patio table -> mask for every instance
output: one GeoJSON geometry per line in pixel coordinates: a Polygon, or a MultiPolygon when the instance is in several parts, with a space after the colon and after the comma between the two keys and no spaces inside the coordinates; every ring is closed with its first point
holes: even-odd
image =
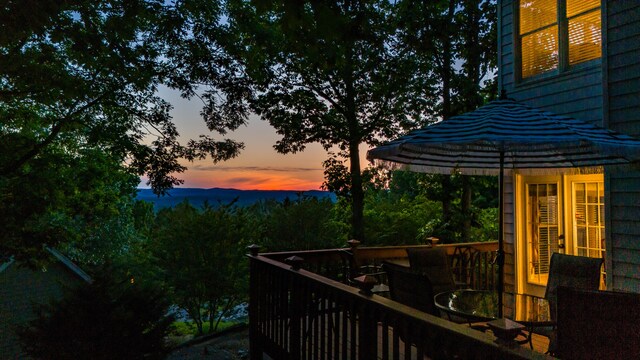
{"type": "MultiPolygon", "coordinates": [[[[434,296],[434,301],[437,308],[448,314],[465,319],[469,322],[482,322],[495,320],[499,318],[498,303],[499,292],[495,291],[483,290],[462,289],[458,290],[443,292],[434,296]]],[[[545,299],[530,295],[513,293],[505,293],[505,295],[513,296],[516,307],[513,316],[509,316],[510,319],[524,325],[527,329],[529,333],[526,342],[531,343],[531,334],[536,327],[554,326],[556,322],[552,320],[548,301],[545,299]]]]}

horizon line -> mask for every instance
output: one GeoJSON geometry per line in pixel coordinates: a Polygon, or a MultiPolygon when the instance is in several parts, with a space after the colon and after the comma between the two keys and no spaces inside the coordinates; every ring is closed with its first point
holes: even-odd
{"type": "MultiPolygon", "coordinates": [[[[187,189],[210,190],[216,190],[214,189],[223,190],[248,191],[278,191],[301,192],[307,192],[311,191],[324,192],[331,192],[327,190],[317,189],[298,190],[300,189],[242,189],[236,188],[214,187],[205,188],[203,187],[174,187],[166,191],[170,191],[176,189],[187,189]]],[[[142,187],[138,186],[135,190],[152,190],[151,187],[145,186],[147,187],[142,187]]]]}

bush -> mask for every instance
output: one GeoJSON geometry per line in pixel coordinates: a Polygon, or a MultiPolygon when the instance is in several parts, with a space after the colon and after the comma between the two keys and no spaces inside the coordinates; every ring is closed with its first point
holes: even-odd
{"type": "Polygon", "coordinates": [[[266,201],[255,205],[252,209],[260,226],[260,243],[263,247],[262,251],[279,251],[323,249],[344,246],[347,239],[347,230],[341,222],[335,220],[334,205],[330,199],[320,199],[313,197],[301,196],[294,200],[286,199],[282,202],[272,201],[266,201]]]}
{"type": "Polygon", "coordinates": [[[384,246],[424,244],[427,237],[434,234],[424,230],[427,225],[440,217],[441,207],[438,203],[427,199],[421,195],[415,197],[407,196],[398,196],[385,192],[380,192],[376,194],[371,194],[366,199],[364,216],[365,220],[365,232],[368,246],[380,245],[384,246]]]}
{"type": "MultiPolygon", "coordinates": [[[[19,332],[24,349],[29,356],[38,359],[152,359],[161,359],[166,355],[165,338],[173,318],[167,315],[168,304],[162,291],[146,287],[133,283],[115,281],[108,276],[98,276],[91,285],[69,288],[65,297],[59,302],[39,307],[37,311],[38,317],[19,332]]],[[[108,270],[100,274],[109,274],[108,270]]]]}

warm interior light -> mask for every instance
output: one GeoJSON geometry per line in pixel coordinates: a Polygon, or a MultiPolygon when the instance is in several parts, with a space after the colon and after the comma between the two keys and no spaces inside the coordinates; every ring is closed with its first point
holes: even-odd
{"type": "Polygon", "coordinates": [[[562,51],[566,58],[563,63],[570,66],[601,57],[601,19],[600,2],[596,0],[566,0],[566,13],[558,13],[558,0],[519,0],[519,26],[522,79],[547,72],[558,68],[561,60],[560,51],[562,51]],[[568,48],[561,49],[559,37],[566,33],[568,48]],[[559,23],[559,18],[567,21],[559,23]],[[565,24],[561,28],[558,24],[565,24]]]}

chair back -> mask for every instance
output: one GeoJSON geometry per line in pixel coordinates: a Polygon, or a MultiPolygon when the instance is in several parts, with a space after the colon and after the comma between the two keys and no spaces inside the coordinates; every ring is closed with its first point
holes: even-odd
{"type": "Polygon", "coordinates": [[[605,291],[585,290],[561,286],[557,290],[558,309],[557,320],[557,347],[555,352],[560,358],[567,359],[640,359],[640,294],[605,291]]]}
{"type": "Polygon", "coordinates": [[[439,247],[431,248],[407,248],[407,252],[411,269],[416,272],[426,275],[431,282],[432,287],[435,294],[442,292],[455,290],[456,287],[448,256],[445,248],[439,247]]]}
{"type": "Polygon", "coordinates": [[[388,282],[391,299],[403,304],[433,315],[437,315],[438,313],[434,303],[434,294],[430,280],[426,275],[418,273],[407,267],[387,262],[383,262],[382,266],[387,275],[388,282]]]}
{"type": "Polygon", "coordinates": [[[548,282],[546,288],[545,297],[550,303],[552,319],[555,319],[557,311],[557,290],[559,286],[564,286],[586,290],[598,290],[600,282],[600,271],[603,261],[601,258],[593,258],[581,256],[574,256],[557,253],[553,253],[551,258],[550,265],[548,282]]]}

